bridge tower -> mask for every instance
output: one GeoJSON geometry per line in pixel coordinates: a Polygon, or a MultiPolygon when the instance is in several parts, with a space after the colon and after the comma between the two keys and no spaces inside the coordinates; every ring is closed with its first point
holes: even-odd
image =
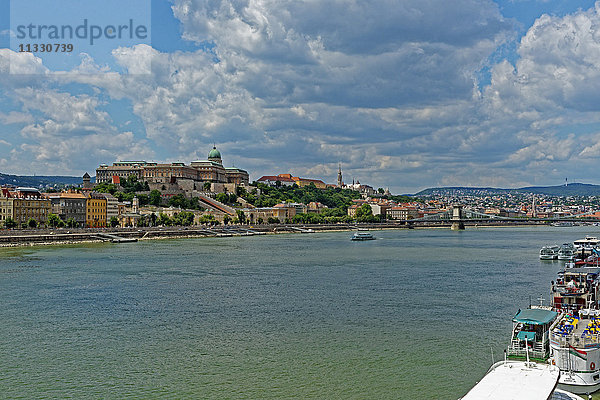
{"type": "Polygon", "coordinates": [[[451,229],[454,230],[464,230],[465,228],[464,224],[462,221],[463,216],[462,207],[461,205],[455,205],[453,206],[452,215],[452,222],[451,229]]]}

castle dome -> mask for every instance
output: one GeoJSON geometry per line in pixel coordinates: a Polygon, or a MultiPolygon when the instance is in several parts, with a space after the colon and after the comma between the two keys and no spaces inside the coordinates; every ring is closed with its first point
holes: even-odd
{"type": "Polygon", "coordinates": [[[209,152],[208,157],[209,160],[213,158],[216,158],[221,159],[221,155],[220,152],[215,148],[217,147],[213,147],[213,149],[209,152]]]}

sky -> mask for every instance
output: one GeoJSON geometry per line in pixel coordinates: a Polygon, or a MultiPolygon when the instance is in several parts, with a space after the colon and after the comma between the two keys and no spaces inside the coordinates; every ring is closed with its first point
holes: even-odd
{"type": "Polygon", "coordinates": [[[183,0],[106,0],[98,3],[69,0],[0,0],[0,172],[23,175],[93,175],[99,164],[123,160],[142,160],[163,162],[204,160],[214,144],[221,151],[224,165],[246,169],[253,181],[261,176],[283,173],[335,183],[340,163],[345,183],[354,180],[400,194],[438,186],[520,187],[532,185],[560,185],[567,181],[600,184],[600,4],[583,0],[183,0]],[[108,33],[90,44],[90,36],[53,38],[52,43],[73,45],[73,51],[25,52],[19,46],[49,42],[28,34],[22,37],[23,26],[81,26],[84,20],[108,33]],[[109,38],[113,27],[130,24],[143,30],[135,37],[109,38]]]}

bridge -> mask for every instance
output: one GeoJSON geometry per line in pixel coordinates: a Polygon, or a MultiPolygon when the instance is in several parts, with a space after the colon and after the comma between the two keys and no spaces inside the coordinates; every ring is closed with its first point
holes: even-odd
{"type": "Polygon", "coordinates": [[[501,224],[505,223],[542,224],[547,224],[555,222],[599,222],[597,218],[590,217],[600,211],[600,210],[591,211],[565,217],[544,218],[520,217],[508,217],[482,213],[471,210],[460,205],[454,205],[451,209],[438,213],[424,216],[424,217],[401,221],[411,225],[451,225],[451,229],[464,229],[465,224],[501,224]]]}

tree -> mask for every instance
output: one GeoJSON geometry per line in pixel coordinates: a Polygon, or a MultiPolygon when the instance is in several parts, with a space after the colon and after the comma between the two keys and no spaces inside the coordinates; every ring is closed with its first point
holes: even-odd
{"type": "Polygon", "coordinates": [[[267,220],[268,224],[273,224],[280,223],[280,220],[278,218],[272,217],[267,217],[269,218],[267,220]]]}
{"type": "Polygon", "coordinates": [[[259,217],[257,220],[257,221],[259,225],[262,224],[263,224],[264,220],[262,217],[259,217]]]}
{"type": "Polygon", "coordinates": [[[378,193],[383,194],[385,193],[385,190],[383,188],[379,188],[377,189],[378,193]]]}
{"type": "Polygon", "coordinates": [[[205,191],[210,191],[211,189],[211,183],[209,182],[205,182],[203,185],[204,192],[205,191]]]}
{"type": "Polygon", "coordinates": [[[226,214],[224,217],[223,221],[224,225],[227,225],[230,221],[231,223],[232,218],[228,215],[226,214]]]}
{"type": "Polygon", "coordinates": [[[227,203],[229,198],[227,194],[225,193],[218,193],[215,198],[218,201],[222,203],[227,203]]]}
{"type": "Polygon", "coordinates": [[[189,208],[189,202],[185,197],[183,194],[177,194],[177,195],[170,198],[168,202],[168,205],[174,207],[179,207],[177,208],[185,209],[189,208]]]}
{"type": "Polygon", "coordinates": [[[137,194],[138,200],[139,200],[139,204],[140,206],[144,206],[149,204],[149,196],[145,194],[141,193],[142,194],[137,194]]]}
{"type": "Polygon", "coordinates": [[[149,204],[156,206],[160,206],[162,198],[161,196],[161,192],[155,189],[156,190],[152,190],[149,195],[149,204]]]}
{"type": "Polygon", "coordinates": [[[47,221],[47,225],[52,227],[55,228],[59,226],[64,225],[64,223],[60,218],[58,215],[52,213],[48,215],[47,221]]]}
{"type": "Polygon", "coordinates": [[[359,222],[378,222],[379,220],[378,218],[373,215],[370,205],[365,203],[366,204],[364,204],[357,208],[355,216],[358,223],[359,222]]]}
{"type": "Polygon", "coordinates": [[[38,223],[35,219],[31,218],[30,218],[27,223],[27,227],[32,228],[37,228],[38,224],[38,223]]]}
{"type": "Polygon", "coordinates": [[[240,224],[244,224],[246,221],[246,217],[243,211],[239,210],[236,210],[237,216],[240,224]]]}
{"type": "Polygon", "coordinates": [[[113,216],[110,219],[109,223],[112,228],[113,226],[113,228],[119,225],[119,222],[117,217],[113,216]]]}
{"type": "Polygon", "coordinates": [[[67,219],[65,223],[69,228],[74,228],[78,225],[77,224],[76,220],[72,217],[71,217],[67,219]]]}
{"type": "Polygon", "coordinates": [[[10,217],[7,217],[5,221],[4,220],[4,224],[7,229],[11,229],[16,227],[17,225],[16,221],[10,217]]]}
{"type": "Polygon", "coordinates": [[[159,225],[170,226],[172,223],[171,218],[165,214],[163,213],[159,213],[159,215],[156,221],[156,224],[159,225]]]}

